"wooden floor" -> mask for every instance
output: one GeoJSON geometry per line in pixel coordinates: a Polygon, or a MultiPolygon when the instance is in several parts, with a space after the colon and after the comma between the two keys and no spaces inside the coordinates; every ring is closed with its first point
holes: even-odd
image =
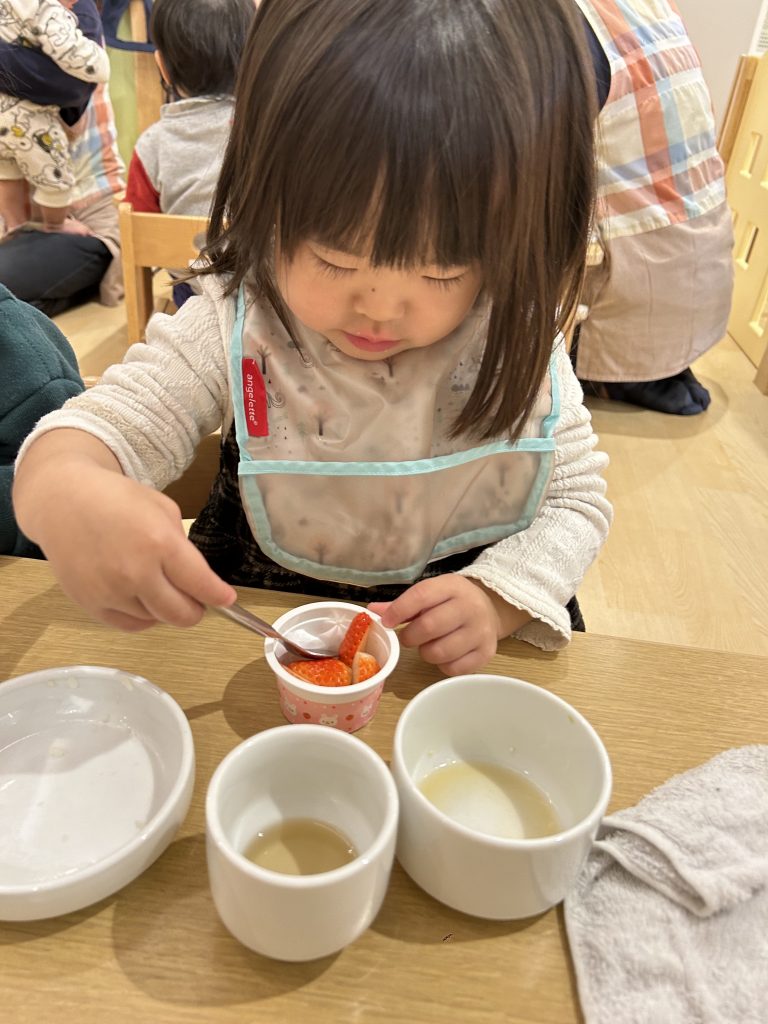
{"type": "MultiPolygon", "coordinates": [[[[595,400],[590,402],[601,447],[612,457],[607,479],[616,517],[608,542],[578,592],[589,630],[603,634],[768,656],[768,399],[753,386],[754,367],[730,339],[724,340],[697,363],[694,370],[713,395],[708,413],[692,417],[666,416],[622,404],[595,400]]],[[[125,317],[122,307],[111,309],[91,304],[57,317],[57,323],[73,344],[85,375],[96,375],[125,352],[125,317]]],[[[755,680],[755,685],[766,685],[768,680],[755,680]]]]}

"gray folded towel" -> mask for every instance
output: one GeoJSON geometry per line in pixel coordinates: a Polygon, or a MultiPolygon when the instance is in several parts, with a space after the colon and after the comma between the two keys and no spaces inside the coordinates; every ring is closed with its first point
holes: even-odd
{"type": "Polygon", "coordinates": [[[565,902],[565,921],[586,1024],[768,1024],[768,746],[754,745],[725,751],[699,767],[674,777],[645,797],[634,807],[606,817],[583,872],[565,902]]]}

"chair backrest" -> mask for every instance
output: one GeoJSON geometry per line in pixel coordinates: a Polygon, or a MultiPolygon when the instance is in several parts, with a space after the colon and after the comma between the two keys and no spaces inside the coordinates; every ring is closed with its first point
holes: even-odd
{"type": "Polygon", "coordinates": [[[128,336],[128,340],[131,344],[141,339],[154,308],[152,281],[153,267],[177,268],[186,266],[196,258],[204,242],[208,227],[208,218],[151,213],[134,212],[131,203],[123,202],[119,204],[119,216],[128,336]]]}
{"type": "MultiPolygon", "coordinates": [[[[137,51],[134,55],[134,73],[136,93],[137,117],[137,127],[139,134],[160,118],[160,107],[165,100],[159,71],[156,65],[153,52],[137,51]]],[[[134,42],[142,44],[154,50],[154,45],[149,42],[148,7],[151,11],[151,0],[129,0],[129,12],[131,35],[134,42]]]]}
{"type": "Polygon", "coordinates": [[[205,506],[213,483],[218,473],[221,442],[220,431],[206,436],[201,440],[192,463],[181,477],[166,488],[164,493],[176,501],[180,508],[183,519],[195,519],[205,506]]]}
{"type": "Polygon", "coordinates": [[[762,393],[768,393],[768,53],[760,58],[735,135],[726,174],[726,185],[734,222],[735,246],[734,254],[735,274],[732,308],[727,331],[758,368],[756,382],[762,393]]]}

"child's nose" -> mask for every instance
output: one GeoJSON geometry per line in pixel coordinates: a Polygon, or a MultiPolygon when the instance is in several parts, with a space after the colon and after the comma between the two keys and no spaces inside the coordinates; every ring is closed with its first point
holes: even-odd
{"type": "Polygon", "coordinates": [[[375,323],[386,323],[400,319],[405,311],[405,302],[401,295],[388,289],[378,288],[368,288],[359,292],[354,299],[354,310],[356,314],[363,316],[375,323]]]}

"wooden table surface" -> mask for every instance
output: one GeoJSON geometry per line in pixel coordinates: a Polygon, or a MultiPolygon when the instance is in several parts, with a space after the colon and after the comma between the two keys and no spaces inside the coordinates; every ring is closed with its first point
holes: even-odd
{"type": "MultiPolygon", "coordinates": [[[[241,946],[220,924],[208,891],[204,844],[204,796],[212,771],[229,750],[256,731],[283,723],[274,683],[263,657],[262,641],[212,614],[191,631],[159,627],[139,635],[123,634],[94,623],[62,595],[45,563],[0,557],[0,680],[51,666],[88,663],[119,667],[145,676],[175,696],[190,721],[196,747],[197,777],[191,810],[175,841],[156,863],[128,887],[93,907],[50,921],[0,924],[0,1019],[11,1024],[143,1024],[256,1022],[478,1024],[495,1021],[558,1024],[581,1020],[560,909],[519,923],[485,922],[453,912],[424,895],[396,865],[384,906],[368,933],[337,956],[307,964],[283,964],[264,959],[241,946]]],[[[506,641],[487,670],[530,680],[568,700],[590,720],[606,744],[614,769],[613,810],[632,804],[655,785],[727,748],[766,740],[768,732],[768,659],[642,643],[586,634],[557,654],[546,654],[520,642],[506,641]]],[[[358,734],[388,760],[395,723],[408,698],[440,676],[407,651],[388,683],[375,719],[358,734]]],[[[242,590],[242,603],[268,620],[301,601],[277,592],[242,590]]]]}

